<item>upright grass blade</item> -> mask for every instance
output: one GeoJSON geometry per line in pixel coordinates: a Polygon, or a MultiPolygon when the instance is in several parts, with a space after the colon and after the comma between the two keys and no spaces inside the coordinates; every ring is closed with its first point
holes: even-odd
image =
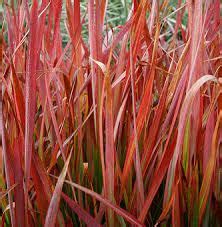
{"type": "Polygon", "coordinates": [[[218,144],[218,135],[219,125],[221,124],[222,116],[222,112],[220,112],[217,119],[216,125],[214,131],[212,140],[211,153],[209,159],[207,163],[207,170],[204,175],[202,184],[201,186],[199,198],[200,198],[199,205],[199,224],[201,224],[206,206],[210,191],[210,187],[212,183],[214,168],[215,170],[217,152],[218,152],[217,146],[218,144]]]}
{"type": "MultiPolygon", "coordinates": [[[[106,171],[106,181],[107,187],[106,185],[107,193],[107,197],[110,201],[114,203],[115,201],[115,196],[114,198],[115,192],[115,187],[114,183],[115,177],[114,179],[115,169],[115,156],[114,141],[114,137],[113,110],[113,97],[111,83],[109,68],[110,60],[108,63],[107,70],[105,73],[104,84],[106,95],[105,107],[106,111],[105,121],[106,133],[106,138],[105,155],[106,171]]],[[[113,226],[114,224],[114,214],[112,210],[108,210],[108,214],[109,226],[113,226]]]]}
{"type": "Polygon", "coordinates": [[[15,189],[14,197],[15,199],[15,211],[16,225],[19,226],[25,226],[25,202],[24,198],[23,181],[22,158],[21,160],[22,154],[22,150],[24,149],[24,145],[22,136],[20,136],[15,140],[14,149],[14,170],[15,182],[17,185],[15,189]]]}
{"type": "MultiPolygon", "coordinates": [[[[94,0],[90,0],[88,4],[89,23],[89,37],[90,53],[90,57],[93,59],[98,60],[97,57],[97,48],[95,31],[95,21],[94,4],[94,0]]],[[[93,106],[96,106],[96,77],[95,72],[96,74],[96,68],[94,63],[92,61],[91,64],[92,72],[91,70],[92,76],[92,96],[93,106]]],[[[96,108],[94,111],[94,123],[95,135],[97,135],[97,125],[96,108]]]]}
{"type": "MultiPolygon", "coordinates": [[[[30,22],[31,27],[30,28],[30,34],[28,46],[28,52],[27,69],[26,73],[25,100],[25,186],[26,184],[25,193],[26,215],[28,215],[28,196],[29,187],[30,173],[31,163],[33,148],[33,139],[34,125],[34,121],[36,106],[36,71],[38,55],[37,48],[38,25],[38,1],[34,0],[31,11],[30,22]]],[[[26,223],[28,226],[28,216],[26,218],[26,223]]]]}
{"type": "Polygon", "coordinates": [[[20,124],[22,134],[23,132],[23,136],[24,138],[25,126],[25,109],[24,96],[21,87],[19,83],[18,77],[17,77],[13,63],[14,62],[11,62],[12,78],[13,81],[14,95],[16,103],[16,109],[18,117],[20,124]]]}

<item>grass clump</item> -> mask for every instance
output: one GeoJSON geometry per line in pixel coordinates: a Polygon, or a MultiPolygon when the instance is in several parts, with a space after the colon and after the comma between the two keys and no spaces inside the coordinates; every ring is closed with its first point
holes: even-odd
{"type": "Polygon", "coordinates": [[[107,1],[91,0],[82,2],[68,0],[64,1],[35,0],[31,1],[5,1],[1,11],[1,31],[0,35],[1,65],[1,81],[0,118],[2,145],[0,152],[2,158],[0,166],[0,213],[2,226],[150,226],[165,224],[171,226],[221,225],[221,122],[222,118],[221,73],[222,58],[221,47],[221,4],[219,0],[211,1],[126,1],[107,1]]]}

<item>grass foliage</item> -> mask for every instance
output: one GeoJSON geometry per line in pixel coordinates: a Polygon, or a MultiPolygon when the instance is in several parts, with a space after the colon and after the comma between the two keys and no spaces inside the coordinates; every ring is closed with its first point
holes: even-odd
{"type": "Polygon", "coordinates": [[[78,0],[31,0],[1,1],[0,64],[0,78],[1,86],[0,95],[1,155],[0,171],[0,213],[2,226],[160,226],[222,226],[222,155],[221,151],[222,137],[222,21],[220,0],[155,1],[139,0],[127,1],[90,0],[82,2],[78,0]]]}

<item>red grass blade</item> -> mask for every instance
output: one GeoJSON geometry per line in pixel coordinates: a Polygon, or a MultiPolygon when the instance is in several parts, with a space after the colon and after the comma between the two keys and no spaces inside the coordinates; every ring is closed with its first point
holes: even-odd
{"type": "Polygon", "coordinates": [[[66,194],[62,193],[62,196],[63,198],[72,210],[77,214],[79,218],[85,222],[88,226],[97,227],[101,226],[102,225],[98,224],[96,220],[87,212],[79,206],[76,202],[69,198],[66,194]]]}
{"type": "Polygon", "coordinates": [[[21,129],[22,134],[23,132],[23,136],[24,138],[25,126],[25,107],[24,96],[21,87],[19,83],[18,77],[17,77],[13,63],[14,62],[11,62],[12,78],[14,87],[13,85],[13,87],[15,100],[16,102],[16,109],[19,121],[20,121],[21,129]]]}
{"type": "Polygon", "coordinates": [[[70,152],[69,156],[66,161],[62,171],[59,177],[55,188],[50,202],[46,217],[44,226],[46,227],[51,226],[55,226],[56,222],[57,215],[59,210],[59,207],[61,196],[63,184],[65,179],[69,164],[71,157],[72,152],[70,152]]]}
{"type": "Polygon", "coordinates": [[[15,182],[17,185],[17,187],[15,189],[15,195],[14,193],[15,201],[15,211],[16,225],[19,226],[25,226],[25,203],[24,196],[23,179],[23,175],[22,162],[21,158],[22,156],[22,152],[24,148],[24,145],[22,137],[20,136],[15,140],[14,149],[14,166],[15,174],[14,172],[15,178],[15,182]]]}
{"type": "MultiPolygon", "coordinates": [[[[36,75],[37,59],[38,55],[37,51],[38,21],[38,1],[34,0],[31,12],[30,23],[32,25],[30,28],[30,33],[28,51],[27,71],[26,78],[26,88],[25,93],[26,91],[25,100],[25,176],[26,182],[25,180],[26,188],[25,193],[26,215],[28,215],[28,195],[29,185],[30,173],[32,154],[33,143],[34,121],[36,105],[36,75]]],[[[28,224],[28,218],[26,218],[26,224],[28,224]]]]}

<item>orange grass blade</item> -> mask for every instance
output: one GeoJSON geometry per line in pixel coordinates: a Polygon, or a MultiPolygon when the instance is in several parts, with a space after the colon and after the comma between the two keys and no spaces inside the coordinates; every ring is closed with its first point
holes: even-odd
{"type": "Polygon", "coordinates": [[[200,226],[201,224],[206,206],[210,191],[210,187],[212,183],[214,168],[215,170],[216,158],[218,151],[217,144],[218,146],[218,135],[219,125],[221,124],[222,118],[222,113],[220,110],[217,120],[212,139],[211,151],[209,159],[207,163],[207,170],[204,175],[200,191],[199,196],[200,199],[199,204],[199,222],[200,226]]]}

